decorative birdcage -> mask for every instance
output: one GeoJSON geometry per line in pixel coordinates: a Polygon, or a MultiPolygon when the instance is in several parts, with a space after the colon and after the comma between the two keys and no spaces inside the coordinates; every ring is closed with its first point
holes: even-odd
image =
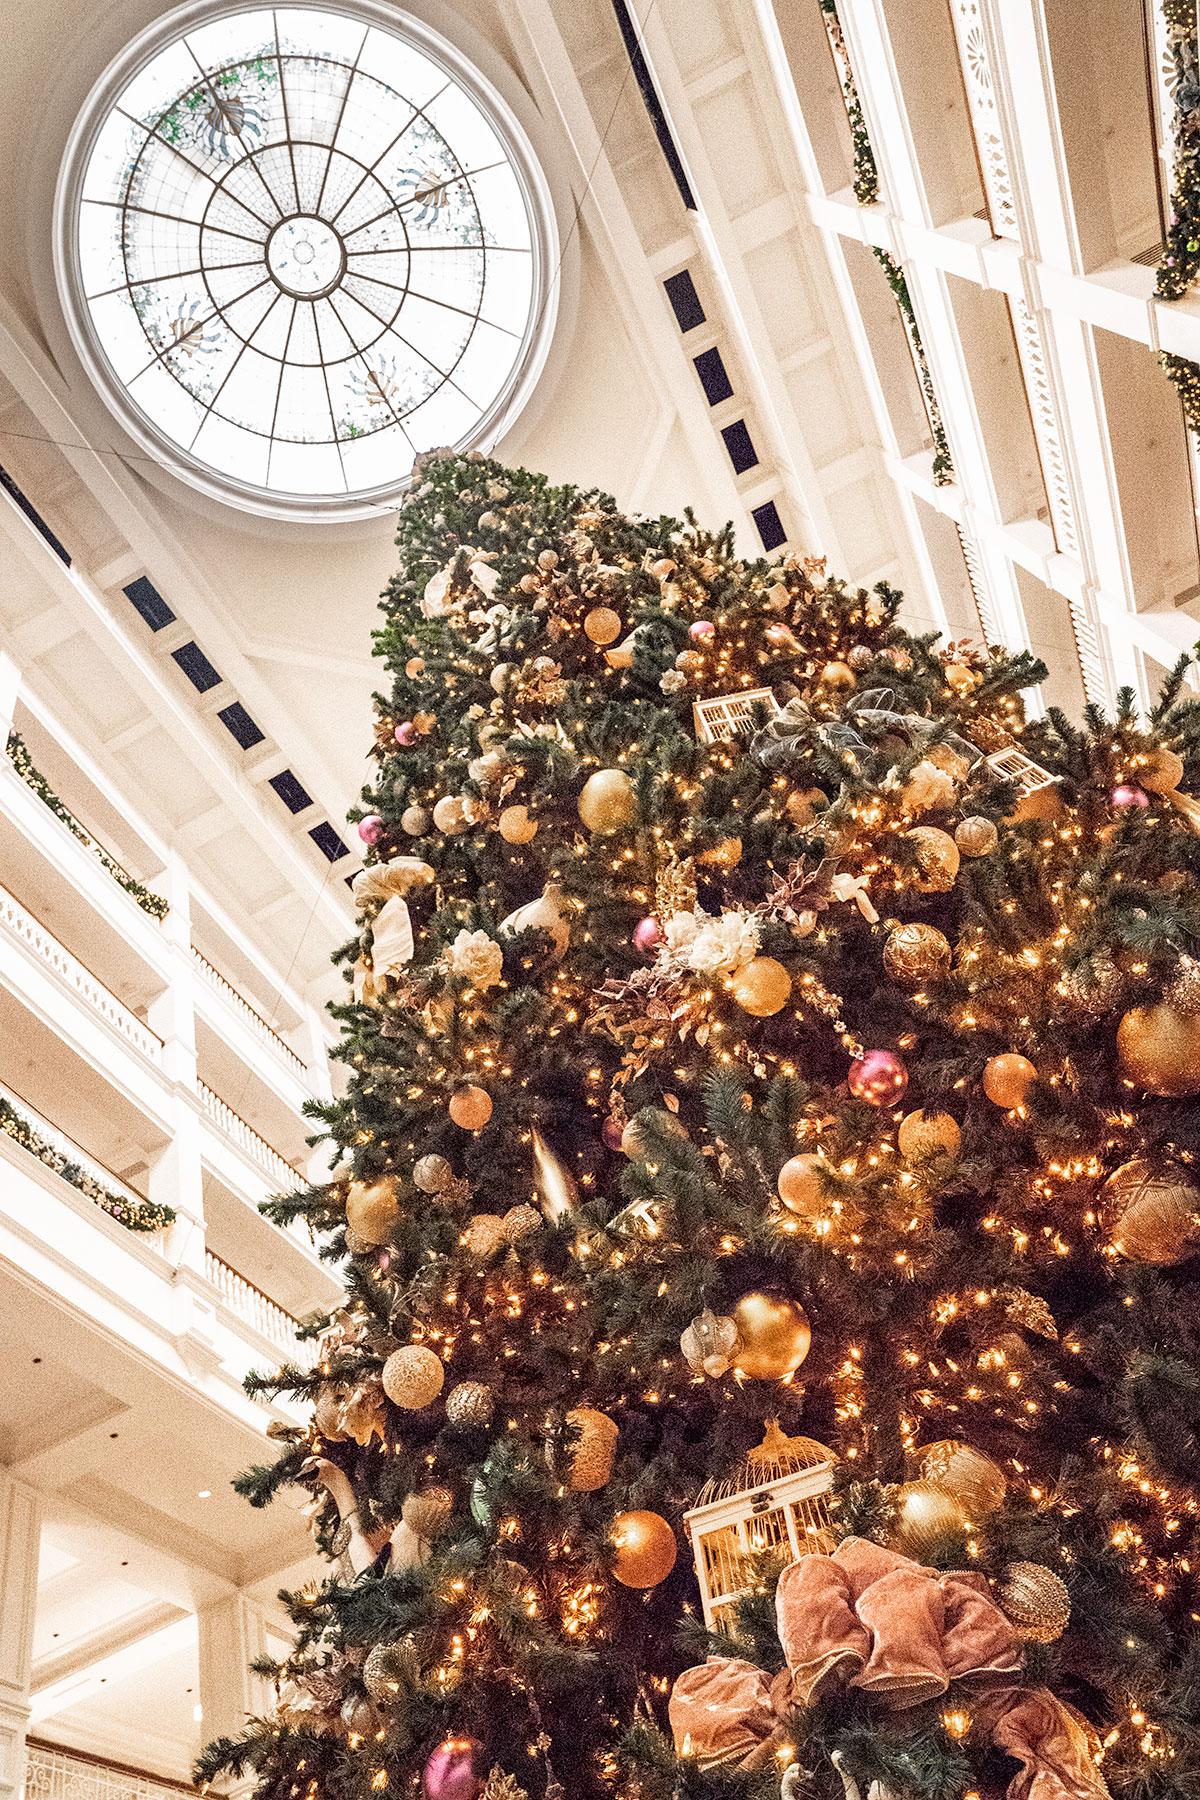
{"type": "Polygon", "coordinates": [[[754,1448],[731,1478],[707,1483],[683,1522],[691,1540],[706,1625],[711,1629],[725,1623],[732,1605],[753,1589],[753,1560],[764,1553],[776,1553],[783,1562],[793,1562],[809,1552],[828,1552],[835,1546],[826,1496],[832,1484],[833,1453],[810,1437],[787,1438],[775,1420],[767,1425],[762,1443],[754,1448]]]}
{"type": "Polygon", "coordinates": [[[1011,746],[989,755],[985,759],[988,767],[998,779],[1014,782],[1018,789],[1018,799],[1015,811],[1016,818],[1037,817],[1042,815],[1037,799],[1049,799],[1057,788],[1056,778],[1016,746],[1011,746]]]}
{"type": "Polygon", "coordinates": [[[765,708],[769,719],[777,718],[783,710],[770,689],[754,689],[696,701],[693,706],[694,728],[698,742],[712,742],[733,737],[753,724],[753,710],[756,704],[765,708]]]}

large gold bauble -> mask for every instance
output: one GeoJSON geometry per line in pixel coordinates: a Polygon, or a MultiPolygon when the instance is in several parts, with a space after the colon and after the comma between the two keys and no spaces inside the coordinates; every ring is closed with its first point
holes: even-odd
{"type": "Polygon", "coordinates": [[[621,619],[617,612],[607,607],[596,607],[588,612],[584,620],[584,633],[592,643],[602,647],[613,643],[619,635],[621,628],[621,619]]]}
{"type": "Polygon", "coordinates": [[[1185,769],[1184,759],[1168,747],[1161,747],[1149,753],[1146,763],[1135,770],[1134,778],[1139,785],[1149,792],[1162,796],[1175,793],[1183,777],[1185,769]]]}
{"type": "Polygon", "coordinates": [[[1123,1074],[1147,1094],[1169,1097],[1185,1096],[1200,1092],[1200,1016],[1186,1014],[1166,1001],[1152,1007],[1132,1009],[1123,1016],[1116,1035],[1123,1074]]]}
{"type": "Polygon", "coordinates": [[[829,1204],[829,1195],[825,1180],[832,1172],[822,1155],[811,1153],[803,1153],[789,1159],[782,1167],[777,1178],[777,1188],[781,1201],[793,1213],[808,1218],[819,1216],[829,1204]]]}
{"type": "Polygon", "coordinates": [[[385,1361],[381,1376],[384,1392],[393,1403],[404,1410],[420,1410],[431,1404],[441,1392],[445,1376],[444,1367],[439,1357],[428,1347],[421,1345],[407,1345],[393,1352],[385,1361]]]}
{"type": "Polygon", "coordinates": [[[1100,1223],[1111,1246],[1130,1260],[1163,1266],[1180,1261],[1200,1239],[1200,1191],[1184,1178],[1182,1171],[1169,1165],[1156,1165],[1142,1158],[1122,1164],[1106,1182],[1100,1192],[1100,1223]]]}
{"type": "Polygon", "coordinates": [[[944,679],[953,692],[960,697],[964,696],[983,680],[982,674],[969,665],[958,663],[948,663],[944,670],[944,679]]]}
{"type": "Polygon", "coordinates": [[[977,858],[989,854],[997,847],[999,834],[996,825],[989,819],[981,815],[972,815],[959,823],[955,828],[954,841],[961,854],[969,858],[977,858]]]}
{"type": "Polygon", "coordinates": [[[566,1484],[574,1491],[589,1492],[604,1486],[610,1478],[619,1431],[615,1421],[593,1407],[571,1408],[566,1415],[566,1421],[577,1433],[570,1454],[570,1466],[566,1484]]]}
{"type": "Polygon", "coordinates": [[[822,684],[837,691],[846,691],[856,686],[856,678],[853,670],[845,661],[833,660],[824,665],[821,676],[822,684]]]}
{"type": "Polygon", "coordinates": [[[951,960],[951,946],[944,934],[935,927],[917,922],[900,924],[889,933],[883,948],[883,963],[886,972],[901,985],[915,987],[949,969],[951,960]]]}
{"type": "Polygon", "coordinates": [[[994,1584],[996,1598],[1003,1611],[1016,1628],[1018,1636],[1027,1641],[1052,1642],[1061,1636],[1069,1621],[1071,1609],[1070,1595],[1065,1583],[1055,1572],[1037,1563],[1022,1561],[1007,1565],[998,1581],[994,1584]]]}
{"type": "Polygon", "coordinates": [[[615,769],[598,770],[588,778],[579,797],[578,809],[581,820],[588,830],[600,834],[612,833],[623,828],[634,819],[636,808],[636,798],[629,776],[623,771],[615,769]]]}
{"type": "Polygon", "coordinates": [[[400,1215],[397,1183],[394,1177],[386,1176],[370,1183],[350,1182],[346,1201],[347,1226],[361,1239],[374,1245],[388,1243],[392,1228],[400,1215]]]}
{"type": "Polygon", "coordinates": [[[939,1541],[968,1527],[971,1521],[967,1510],[959,1499],[931,1481],[918,1480],[901,1484],[894,1496],[896,1513],[891,1535],[892,1547],[920,1562],[939,1541]]]}
{"type": "Polygon", "coordinates": [[[507,842],[514,845],[523,845],[531,841],[537,833],[538,827],[537,821],[530,818],[525,804],[514,804],[503,809],[499,815],[498,828],[501,837],[507,842]]]}
{"type": "Polygon", "coordinates": [[[985,1095],[996,1105],[1011,1110],[1023,1104],[1029,1087],[1037,1078],[1036,1066],[1027,1058],[1017,1053],[1005,1053],[989,1059],[984,1068],[982,1082],[985,1095]]]}
{"type": "Polygon", "coordinates": [[[961,1130],[950,1114],[927,1111],[922,1109],[905,1116],[898,1129],[897,1140],[901,1154],[908,1160],[918,1160],[940,1153],[957,1158],[961,1145],[961,1130]]]}
{"type": "Polygon", "coordinates": [[[674,1534],[668,1522],[654,1511],[633,1511],[616,1514],[610,1534],[617,1551],[613,1572],[615,1579],[628,1587],[642,1589],[657,1586],[671,1571],[677,1558],[677,1546],[674,1534]]]}
{"type": "Polygon", "coordinates": [[[932,1483],[951,1495],[965,1507],[974,1521],[997,1509],[1004,1501],[1008,1484],[1003,1470],[991,1458],[961,1440],[944,1440],[918,1449],[912,1457],[920,1480],[932,1483]]]}
{"type": "Polygon", "coordinates": [[[435,805],[433,811],[433,822],[437,829],[449,835],[456,835],[466,830],[469,824],[465,811],[463,801],[459,796],[443,796],[435,805]]]}
{"type": "Polygon", "coordinates": [[[772,957],[758,956],[743,965],[731,978],[730,989],[733,998],[746,1012],[755,1017],[767,1017],[777,1012],[786,1004],[791,992],[791,977],[786,967],[772,957]]]}
{"type": "Polygon", "coordinates": [[[917,886],[921,892],[946,892],[953,887],[960,865],[960,854],[953,838],[940,828],[929,826],[917,826],[905,834],[916,847],[917,875],[917,886]]]}
{"type": "Polygon", "coordinates": [[[806,1358],[811,1342],[811,1328],[804,1308],[793,1299],[752,1291],[738,1300],[732,1315],[742,1344],[736,1354],[735,1367],[741,1374],[755,1379],[781,1380],[793,1374],[806,1358]]]}
{"type": "Polygon", "coordinates": [[[448,1109],[451,1120],[462,1129],[472,1131],[481,1130],[487,1125],[492,1115],[493,1105],[490,1095],[481,1086],[469,1085],[455,1091],[450,1098],[448,1109]]]}

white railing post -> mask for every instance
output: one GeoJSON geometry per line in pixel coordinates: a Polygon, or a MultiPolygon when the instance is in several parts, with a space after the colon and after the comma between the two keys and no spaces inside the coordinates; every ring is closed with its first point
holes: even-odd
{"type": "Polygon", "coordinates": [[[171,1106],[175,1122],[171,1140],[151,1169],[149,1183],[150,1199],[173,1207],[178,1215],[166,1248],[172,1261],[203,1274],[205,1229],[199,1121],[195,1110],[196,1058],[194,980],[190,933],[190,898],[187,871],[177,852],[171,852],[160,883],[170,905],[161,927],[167,951],[168,987],[150,1006],[150,1022],[163,1041],[162,1069],[174,1085],[171,1106]]]}
{"type": "Polygon", "coordinates": [[[0,1800],[18,1800],[24,1784],[25,1740],[30,1711],[30,1693],[41,1524],[41,1502],[38,1494],[0,1471],[0,1800]]]}

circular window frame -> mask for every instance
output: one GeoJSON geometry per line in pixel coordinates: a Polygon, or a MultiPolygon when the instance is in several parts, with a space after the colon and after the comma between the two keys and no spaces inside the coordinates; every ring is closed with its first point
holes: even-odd
{"type": "MultiPolygon", "coordinates": [[[[93,86],[72,127],[60,165],[53,207],[53,265],[59,300],[74,349],[98,394],[124,431],[152,461],[204,496],[260,518],[308,525],[372,519],[394,508],[411,483],[412,472],[352,493],[321,495],[270,490],[244,481],[195,456],[164,431],[139,406],[112,365],[94,327],[82,280],[78,227],[83,185],[96,143],[110,113],[129,84],[151,61],[189,31],[226,17],[277,10],[264,0],[192,0],[155,20],[117,55],[93,86]]],[[[501,389],[462,438],[449,447],[458,452],[493,446],[514,424],[529,403],[547,361],[555,334],[560,300],[560,240],[550,187],[529,136],[510,104],[467,55],[420,18],[374,0],[285,0],[284,11],[334,12],[375,27],[404,42],[437,66],[478,107],[501,142],[524,201],[530,231],[532,264],[531,300],[522,346],[501,389]]]]}

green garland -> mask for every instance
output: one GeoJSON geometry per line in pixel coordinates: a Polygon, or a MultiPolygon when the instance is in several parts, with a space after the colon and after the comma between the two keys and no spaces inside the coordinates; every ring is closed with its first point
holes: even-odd
{"type": "Polygon", "coordinates": [[[147,1201],[127,1199],[109,1190],[40,1135],[25,1117],[0,1095],[0,1130],[53,1170],[128,1230],[141,1233],[157,1232],[174,1222],[176,1215],[171,1207],[147,1201]]]}
{"type": "Polygon", "coordinates": [[[933,478],[936,487],[953,484],[955,473],[947,436],[942,421],[938,402],[902,266],[885,250],[872,246],[872,252],[882,268],[895,298],[909,337],[934,441],[933,478]]]}
{"type": "Polygon", "coordinates": [[[8,756],[16,772],[75,837],[87,847],[112,877],[135,901],[145,912],[160,920],[170,911],[168,901],[136,880],[99,844],[52,790],[44,777],[32,762],[23,739],[14,728],[9,734],[6,747],[8,756]]]}
{"type": "MultiPolygon", "coordinates": [[[[1174,301],[1184,297],[1200,276],[1200,61],[1195,0],[1160,0],[1174,71],[1175,118],[1173,135],[1172,208],[1163,257],[1156,274],[1156,294],[1161,300],[1174,301]]],[[[1161,352],[1159,361],[1180,395],[1186,423],[1200,433],[1200,363],[1173,353],[1161,352]]]]}
{"type": "Polygon", "coordinates": [[[836,62],[840,64],[842,93],[852,138],[853,154],[853,190],[859,203],[865,205],[877,203],[880,198],[878,172],[836,7],[836,0],[820,0],[826,29],[836,62]]]}

